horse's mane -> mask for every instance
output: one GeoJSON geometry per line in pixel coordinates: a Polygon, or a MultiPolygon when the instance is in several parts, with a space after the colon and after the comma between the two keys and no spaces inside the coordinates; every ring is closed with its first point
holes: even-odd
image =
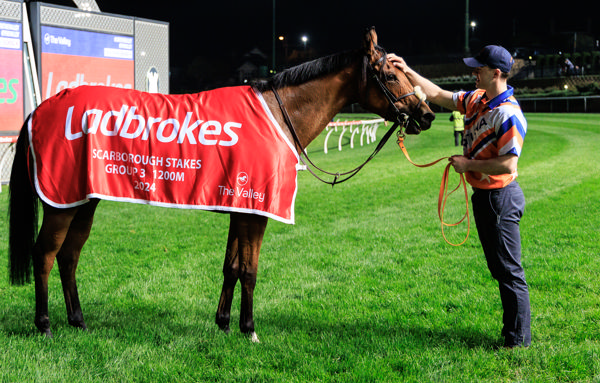
{"type": "Polygon", "coordinates": [[[262,92],[269,90],[273,87],[276,89],[286,86],[303,84],[308,81],[337,71],[357,61],[363,54],[359,51],[355,50],[335,54],[310,61],[290,68],[282,72],[278,73],[271,78],[267,80],[256,81],[253,85],[256,89],[262,92]]]}

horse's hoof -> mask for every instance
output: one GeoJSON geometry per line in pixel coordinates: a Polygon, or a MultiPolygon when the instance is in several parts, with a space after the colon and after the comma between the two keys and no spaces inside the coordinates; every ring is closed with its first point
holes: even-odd
{"type": "Polygon", "coordinates": [[[72,327],[77,328],[81,330],[87,330],[87,327],[85,323],[81,321],[72,321],[74,322],[69,321],[69,323],[72,327]]]}
{"type": "Polygon", "coordinates": [[[253,331],[249,334],[248,335],[249,337],[251,342],[254,343],[260,343],[260,341],[256,333],[256,332],[253,331]]]}
{"type": "Polygon", "coordinates": [[[231,333],[230,332],[229,320],[229,316],[221,316],[217,313],[215,322],[221,330],[227,334],[231,333]]]}
{"type": "Polygon", "coordinates": [[[48,339],[52,339],[53,338],[53,334],[50,329],[45,329],[47,330],[40,331],[43,336],[48,339]]]}

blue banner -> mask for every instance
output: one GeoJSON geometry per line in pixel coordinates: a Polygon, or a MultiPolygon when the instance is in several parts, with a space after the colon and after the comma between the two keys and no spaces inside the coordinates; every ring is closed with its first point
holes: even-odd
{"type": "Polygon", "coordinates": [[[134,57],[134,38],[129,36],[117,35],[86,31],[52,27],[48,26],[42,26],[42,53],[51,53],[90,57],[129,60],[133,61],[134,57]]]}

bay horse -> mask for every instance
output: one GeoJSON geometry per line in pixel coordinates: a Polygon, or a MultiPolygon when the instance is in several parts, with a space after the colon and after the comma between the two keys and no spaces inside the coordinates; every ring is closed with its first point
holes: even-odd
{"type": "MultiPolygon", "coordinates": [[[[271,79],[255,83],[254,89],[261,93],[274,117],[299,153],[324,130],[328,123],[343,107],[355,103],[389,121],[405,121],[406,133],[417,134],[429,128],[435,116],[424,101],[415,95],[415,91],[405,75],[388,61],[384,49],[379,46],[374,28],[368,28],[365,34],[362,48],[356,50],[335,54],[296,66],[275,75],[271,79]]],[[[89,236],[99,199],[93,198],[80,206],[65,208],[52,207],[43,201],[43,220],[38,234],[38,206],[39,196],[31,178],[31,156],[27,125],[25,123],[19,137],[10,182],[10,208],[9,268],[11,283],[17,285],[31,282],[31,268],[35,285],[35,325],[42,334],[52,338],[48,308],[48,278],[55,260],[58,264],[69,324],[77,328],[86,329],[78,294],[75,274],[82,248],[89,236]]],[[[224,280],[216,314],[216,323],[224,332],[229,333],[230,311],[235,287],[239,280],[241,287],[241,306],[239,324],[241,332],[247,334],[253,342],[258,342],[253,317],[253,295],[257,279],[259,254],[268,219],[261,215],[231,212],[223,271],[224,280]]]]}

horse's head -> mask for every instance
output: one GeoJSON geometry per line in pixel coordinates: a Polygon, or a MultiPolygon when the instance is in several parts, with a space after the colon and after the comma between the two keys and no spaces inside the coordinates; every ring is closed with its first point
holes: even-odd
{"type": "Polygon", "coordinates": [[[418,134],[423,130],[429,129],[433,120],[435,119],[435,115],[424,101],[425,96],[418,87],[414,88],[404,73],[387,60],[387,55],[384,49],[377,45],[377,35],[374,28],[369,28],[366,33],[365,40],[365,56],[363,68],[363,88],[365,93],[362,99],[365,107],[390,121],[397,122],[406,127],[406,133],[413,134],[418,134]]]}

